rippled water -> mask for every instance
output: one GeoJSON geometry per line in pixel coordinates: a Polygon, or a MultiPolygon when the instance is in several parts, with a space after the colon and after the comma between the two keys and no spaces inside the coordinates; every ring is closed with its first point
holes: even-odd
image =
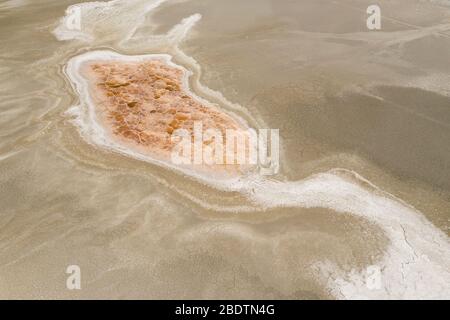
{"type": "Polygon", "coordinates": [[[449,298],[450,136],[450,10],[446,2],[405,0],[377,1],[382,9],[382,30],[369,32],[366,27],[366,9],[371,1],[216,0],[168,1],[119,0],[71,7],[81,12],[81,32],[67,29],[66,9],[77,1],[0,1],[0,298],[422,298],[449,298]],[[83,128],[79,115],[86,108],[66,74],[69,59],[100,48],[128,55],[161,53],[171,55],[176,63],[193,72],[189,86],[196,94],[243,118],[255,128],[279,128],[282,146],[279,175],[268,177],[247,177],[231,188],[101,147],[83,128]],[[79,265],[82,273],[82,290],[66,289],[68,265],[79,265]],[[379,270],[379,286],[368,285],[373,270],[379,270]]]}

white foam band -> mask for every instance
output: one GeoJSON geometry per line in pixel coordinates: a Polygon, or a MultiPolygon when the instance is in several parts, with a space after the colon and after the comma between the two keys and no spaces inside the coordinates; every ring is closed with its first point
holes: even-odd
{"type": "MultiPolygon", "coordinates": [[[[349,299],[368,298],[404,298],[408,299],[449,297],[450,291],[449,285],[450,275],[448,271],[450,246],[447,235],[435,227],[419,212],[394,199],[387,194],[369,191],[353,181],[347,180],[333,173],[321,173],[303,181],[291,182],[261,181],[255,185],[255,190],[248,195],[255,201],[268,207],[317,207],[328,208],[343,213],[351,213],[368,219],[378,224],[384,231],[389,238],[390,243],[383,260],[379,263],[382,269],[383,287],[378,290],[371,290],[367,288],[364,275],[353,275],[336,279],[330,283],[336,296],[349,299]]],[[[319,267],[326,267],[325,263],[319,267]]]]}
{"type": "Polygon", "coordinates": [[[105,2],[98,1],[76,4],[68,7],[66,11],[66,15],[61,19],[59,24],[53,32],[58,40],[79,40],[87,42],[100,41],[125,41],[131,38],[131,37],[142,23],[146,15],[152,10],[156,8],[167,0],[112,0],[105,2]],[[79,26],[73,22],[78,20],[80,22],[79,26]]]}

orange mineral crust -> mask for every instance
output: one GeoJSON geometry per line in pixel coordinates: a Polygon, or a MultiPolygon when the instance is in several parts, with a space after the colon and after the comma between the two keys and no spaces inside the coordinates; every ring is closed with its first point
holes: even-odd
{"type": "MultiPolygon", "coordinates": [[[[182,86],[184,71],[159,60],[148,60],[139,62],[103,61],[90,61],[83,64],[81,74],[88,81],[90,94],[95,106],[98,121],[115,140],[131,149],[160,160],[171,161],[171,153],[175,144],[171,139],[171,134],[177,129],[185,129],[193,134],[194,123],[202,122],[203,130],[214,129],[222,133],[225,142],[226,130],[230,129],[244,132],[248,129],[227,114],[212,106],[206,106],[193,97],[182,86]]],[[[242,165],[226,163],[225,156],[223,164],[201,165],[191,165],[196,170],[205,170],[225,171],[229,173],[237,173],[244,169],[242,165]]],[[[202,144],[209,144],[213,141],[206,141],[202,144]]]]}

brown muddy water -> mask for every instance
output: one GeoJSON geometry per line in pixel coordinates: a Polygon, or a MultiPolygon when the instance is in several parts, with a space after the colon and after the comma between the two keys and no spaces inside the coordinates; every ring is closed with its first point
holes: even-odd
{"type": "Polygon", "coordinates": [[[366,8],[373,3],[363,0],[118,0],[98,2],[10,0],[0,3],[0,298],[63,299],[142,299],[171,298],[261,299],[450,298],[450,26],[450,1],[378,0],[382,18],[381,30],[368,31],[366,8]],[[188,82],[191,92],[242,119],[252,127],[280,129],[280,171],[271,177],[255,173],[228,183],[139,157],[100,138],[88,115],[89,106],[72,76],[76,72],[69,62],[93,52],[115,52],[124,56],[168,54],[173,62],[192,73],[188,82]],[[77,265],[81,273],[80,290],[67,289],[67,267],[77,265]],[[79,29],[70,23],[79,16],[79,29]]]}

